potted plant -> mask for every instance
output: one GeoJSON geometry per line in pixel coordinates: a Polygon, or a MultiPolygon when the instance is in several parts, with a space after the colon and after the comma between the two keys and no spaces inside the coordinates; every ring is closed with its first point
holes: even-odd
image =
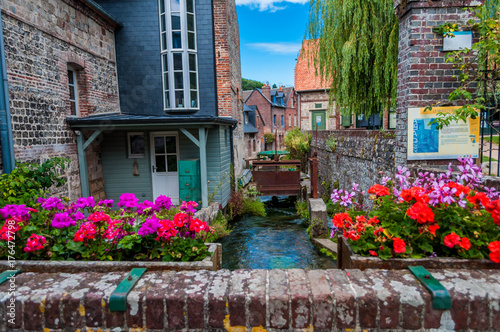
{"type": "Polygon", "coordinates": [[[500,268],[500,203],[499,194],[494,189],[484,188],[483,192],[477,191],[482,174],[471,158],[459,159],[458,175],[453,175],[451,165],[446,173],[438,175],[426,172],[418,174],[412,182],[409,173],[405,167],[399,167],[395,179],[384,177],[381,184],[375,184],[369,188],[368,193],[373,201],[373,209],[368,209],[357,200],[363,194],[355,183],[351,191],[335,189],[331,196],[333,202],[346,211],[334,214],[332,236],[339,235],[339,267],[344,268],[401,268],[411,265],[423,265],[427,267],[454,268],[466,267],[489,268],[500,268]]]}
{"type": "MultiPolygon", "coordinates": [[[[55,197],[39,198],[37,206],[29,207],[15,204],[7,205],[0,209],[0,220],[5,220],[0,230],[0,259],[6,260],[0,265],[0,269],[6,269],[15,264],[16,268],[21,267],[25,270],[54,266],[63,266],[60,262],[78,261],[78,266],[84,267],[90,265],[99,267],[117,269],[116,264],[96,263],[96,261],[105,262],[127,261],[146,262],[132,266],[128,264],[126,268],[145,266],[151,269],[216,269],[220,266],[218,246],[204,243],[205,238],[211,230],[207,223],[194,217],[198,204],[194,202],[184,202],[178,207],[173,207],[170,197],[160,196],[153,202],[145,201],[141,204],[134,194],[123,193],[117,205],[119,209],[113,209],[114,200],[102,200],[96,203],[93,197],[80,198],[75,202],[55,197]],[[86,265],[80,261],[95,261],[86,265]],[[56,262],[48,265],[47,260],[56,262]]],[[[74,266],[68,269],[74,271],[74,266]]]]}

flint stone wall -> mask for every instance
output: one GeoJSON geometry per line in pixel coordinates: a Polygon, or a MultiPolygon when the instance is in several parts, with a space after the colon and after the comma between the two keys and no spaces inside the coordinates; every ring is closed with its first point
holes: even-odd
{"type": "Polygon", "coordinates": [[[320,195],[326,194],[330,196],[332,189],[336,185],[341,189],[351,189],[352,183],[357,182],[362,190],[367,191],[369,187],[376,183],[380,183],[383,176],[393,176],[395,169],[394,162],[395,154],[394,143],[394,131],[383,132],[366,130],[337,130],[335,131],[317,131],[318,138],[316,144],[316,131],[308,131],[312,136],[310,156],[317,148],[319,163],[318,169],[319,177],[319,186],[320,195]],[[335,147],[332,149],[326,142],[334,142],[335,147]]]}
{"type": "Polygon", "coordinates": [[[116,331],[241,331],[332,331],[352,329],[364,329],[382,331],[428,330],[432,329],[455,330],[500,331],[500,272],[489,270],[430,270],[433,275],[450,293],[453,307],[449,310],[436,310],[432,308],[431,296],[409,271],[365,270],[240,270],[234,271],[220,270],[216,272],[205,271],[193,272],[147,272],[128,296],[127,312],[110,312],[108,305],[109,296],[127,273],[81,273],[77,274],[23,273],[0,287],[0,331],[40,331],[49,329],[53,331],[97,330],[116,331]],[[15,288],[15,294],[12,298],[8,291],[15,288]]]}

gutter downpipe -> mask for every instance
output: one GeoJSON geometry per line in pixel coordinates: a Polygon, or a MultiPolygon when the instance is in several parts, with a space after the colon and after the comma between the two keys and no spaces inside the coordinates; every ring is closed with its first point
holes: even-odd
{"type": "Polygon", "coordinates": [[[0,81],[0,136],[4,173],[10,173],[15,167],[15,160],[13,142],[13,137],[11,121],[11,116],[9,103],[8,84],[8,80],[7,76],[5,54],[3,32],[3,23],[0,15],[0,62],[2,79],[0,81]]]}

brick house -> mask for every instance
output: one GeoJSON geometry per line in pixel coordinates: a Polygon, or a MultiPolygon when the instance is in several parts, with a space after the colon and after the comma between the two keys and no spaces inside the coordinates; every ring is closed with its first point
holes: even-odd
{"type": "Polygon", "coordinates": [[[106,197],[117,200],[122,192],[131,192],[141,199],[153,200],[161,194],[170,196],[174,202],[186,199],[201,201],[206,207],[209,197],[225,206],[230,192],[230,166],[232,161],[237,175],[242,171],[244,159],[243,123],[238,27],[234,1],[183,0],[179,1],[155,0],[136,1],[100,0],[28,0],[28,6],[19,6],[15,0],[3,0],[2,11],[14,148],[16,161],[35,161],[55,156],[66,156],[71,159],[68,186],[62,193],[74,198],[91,194],[100,198],[106,197]]]}
{"type": "Polygon", "coordinates": [[[321,119],[321,123],[317,129],[330,130],[341,129],[340,124],[340,117],[335,109],[335,105],[330,105],[329,100],[329,85],[316,75],[314,65],[313,57],[315,44],[314,40],[304,40],[296,63],[294,75],[295,77],[295,91],[298,97],[298,110],[300,121],[300,128],[303,130],[311,130],[316,128],[316,124],[317,118],[321,119]]]}
{"type": "MultiPolygon", "coordinates": [[[[275,89],[271,89],[267,83],[260,89],[255,89],[252,91],[245,91],[243,96],[248,96],[245,101],[246,106],[255,106],[259,112],[256,115],[256,127],[258,130],[257,139],[260,143],[261,151],[279,149],[284,149],[284,135],[287,130],[296,126],[298,122],[297,107],[296,109],[297,102],[293,87],[282,87],[275,89]],[[274,144],[266,144],[264,137],[265,133],[271,133],[278,139],[274,144]]],[[[250,158],[248,151],[247,152],[247,158],[250,158]]]]}

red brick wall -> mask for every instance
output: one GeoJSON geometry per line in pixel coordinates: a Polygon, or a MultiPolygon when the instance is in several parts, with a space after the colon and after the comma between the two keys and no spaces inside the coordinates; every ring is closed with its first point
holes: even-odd
{"type": "MultiPolygon", "coordinates": [[[[452,76],[460,72],[452,68],[451,64],[445,63],[446,53],[441,51],[443,41],[443,37],[437,33],[434,33],[432,29],[446,22],[454,23],[459,22],[465,23],[474,16],[468,11],[462,11],[462,7],[473,7],[479,5],[480,1],[459,1],[451,0],[433,1],[411,0],[404,1],[396,0],[396,10],[400,20],[397,108],[396,155],[395,161],[397,165],[412,164],[417,162],[407,161],[407,113],[409,107],[426,107],[439,102],[446,102],[449,93],[459,86],[459,81],[452,76]]],[[[433,164],[448,163],[450,160],[424,161],[433,164]]]]}
{"type": "Polygon", "coordinates": [[[108,303],[110,294],[129,272],[96,273],[92,272],[76,274],[62,273],[23,273],[0,286],[0,331],[84,330],[161,331],[255,330],[290,331],[308,330],[327,331],[351,330],[390,331],[427,330],[500,331],[499,288],[500,270],[430,270],[433,276],[447,288],[452,302],[451,310],[433,309],[431,295],[409,271],[403,270],[392,271],[371,269],[365,270],[277,270],[230,270],[187,272],[146,272],[128,296],[126,312],[110,312],[108,303]],[[10,287],[14,287],[15,297],[9,294],[10,287]]]}

